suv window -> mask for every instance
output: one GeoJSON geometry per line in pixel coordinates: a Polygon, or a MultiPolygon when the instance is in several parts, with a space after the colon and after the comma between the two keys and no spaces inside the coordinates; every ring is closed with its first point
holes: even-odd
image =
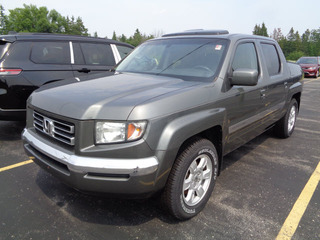
{"type": "Polygon", "coordinates": [[[66,42],[35,42],[32,49],[31,56],[31,60],[36,63],[47,64],[69,64],[71,63],[70,56],[69,44],[66,42]]]}
{"type": "Polygon", "coordinates": [[[90,43],[80,43],[80,44],[84,57],[85,64],[90,65],[102,65],[111,66],[115,65],[115,62],[112,50],[111,49],[110,45],[106,44],[90,43]]]}
{"type": "Polygon", "coordinates": [[[254,69],[258,71],[258,64],[256,51],[255,47],[253,43],[244,43],[239,45],[238,45],[236,50],[232,65],[232,69],[234,70],[239,69],[254,69]]]}
{"type": "Polygon", "coordinates": [[[0,41],[0,60],[6,52],[10,44],[6,42],[2,41],[0,41]]]}
{"type": "Polygon", "coordinates": [[[122,59],[130,53],[133,49],[125,46],[120,45],[116,45],[117,48],[121,57],[121,59],[122,59]]]}
{"type": "Polygon", "coordinates": [[[263,53],[265,58],[269,76],[277,75],[280,71],[280,61],[278,53],[275,46],[276,45],[263,43],[261,44],[263,53]]]}

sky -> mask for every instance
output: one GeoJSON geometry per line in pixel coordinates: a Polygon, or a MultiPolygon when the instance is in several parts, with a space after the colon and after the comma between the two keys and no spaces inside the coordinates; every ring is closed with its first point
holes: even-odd
{"type": "Polygon", "coordinates": [[[274,28],[281,28],[283,34],[287,35],[292,27],[302,35],[307,29],[311,30],[320,28],[320,18],[318,14],[318,10],[319,0],[310,0],[305,2],[298,0],[188,0],[85,0],[5,0],[0,3],[4,7],[6,16],[10,14],[8,10],[23,7],[23,4],[32,4],[38,7],[45,6],[49,11],[53,9],[57,10],[62,16],[68,16],[81,17],[87,30],[92,36],[96,31],[99,37],[105,37],[112,38],[113,30],[118,35],[124,34],[128,37],[133,35],[136,29],[147,35],[152,34],[157,36],[166,33],[178,32],[193,29],[225,29],[232,33],[238,33],[251,34],[255,25],[265,23],[269,34],[273,33],[274,28]]]}

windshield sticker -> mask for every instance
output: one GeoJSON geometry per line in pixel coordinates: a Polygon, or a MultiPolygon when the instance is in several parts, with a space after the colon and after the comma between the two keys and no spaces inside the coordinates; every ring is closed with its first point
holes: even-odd
{"type": "Polygon", "coordinates": [[[221,50],[222,49],[222,45],[216,45],[215,48],[215,50],[221,50]]]}

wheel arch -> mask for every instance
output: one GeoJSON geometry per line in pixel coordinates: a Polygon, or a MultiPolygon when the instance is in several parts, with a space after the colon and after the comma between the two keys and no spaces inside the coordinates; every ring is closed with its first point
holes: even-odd
{"type": "Polygon", "coordinates": [[[298,105],[298,111],[300,109],[301,97],[301,92],[297,92],[299,93],[295,93],[292,97],[292,99],[295,99],[297,101],[298,105]]]}
{"type": "Polygon", "coordinates": [[[221,169],[223,157],[223,145],[222,140],[223,136],[222,131],[223,133],[222,126],[220,125],[216,125],[212,127],[190,137],[183,142],[179,148],[179,149],[176,156],[176,159],[182,151],[193,142],[199,139],[203,138],[209,140],[215,147],[218,155],[218,159],[219,169],[218,173],[219,175],[221,169]]]}

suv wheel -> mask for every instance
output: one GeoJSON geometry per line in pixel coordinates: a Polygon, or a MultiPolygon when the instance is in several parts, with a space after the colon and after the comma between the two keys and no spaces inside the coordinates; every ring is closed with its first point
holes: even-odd
{"type": "Polygon", "coordinates": [[[198,214],[204,207],[211,195],[218,172],[218,157],[217,152],[213,144],[208,139],[196,139],[186,146],[178,156],[171,171],[168,181],[162,196],[162,200],[165,206],[172,215],[178,219],[183,220],[191,218],[198,214]]]}
{"type": "Polygon", "coordinates": [[[282,138],[287,138],[291,136],[294,130],[296,119],[298,112],[298,105],[296,100],[294,99],[292,99],[289,105],[287,112],[283,118],[279,120],[280,121],[276,124],[275,129],[277,135],[282,138]]]}

